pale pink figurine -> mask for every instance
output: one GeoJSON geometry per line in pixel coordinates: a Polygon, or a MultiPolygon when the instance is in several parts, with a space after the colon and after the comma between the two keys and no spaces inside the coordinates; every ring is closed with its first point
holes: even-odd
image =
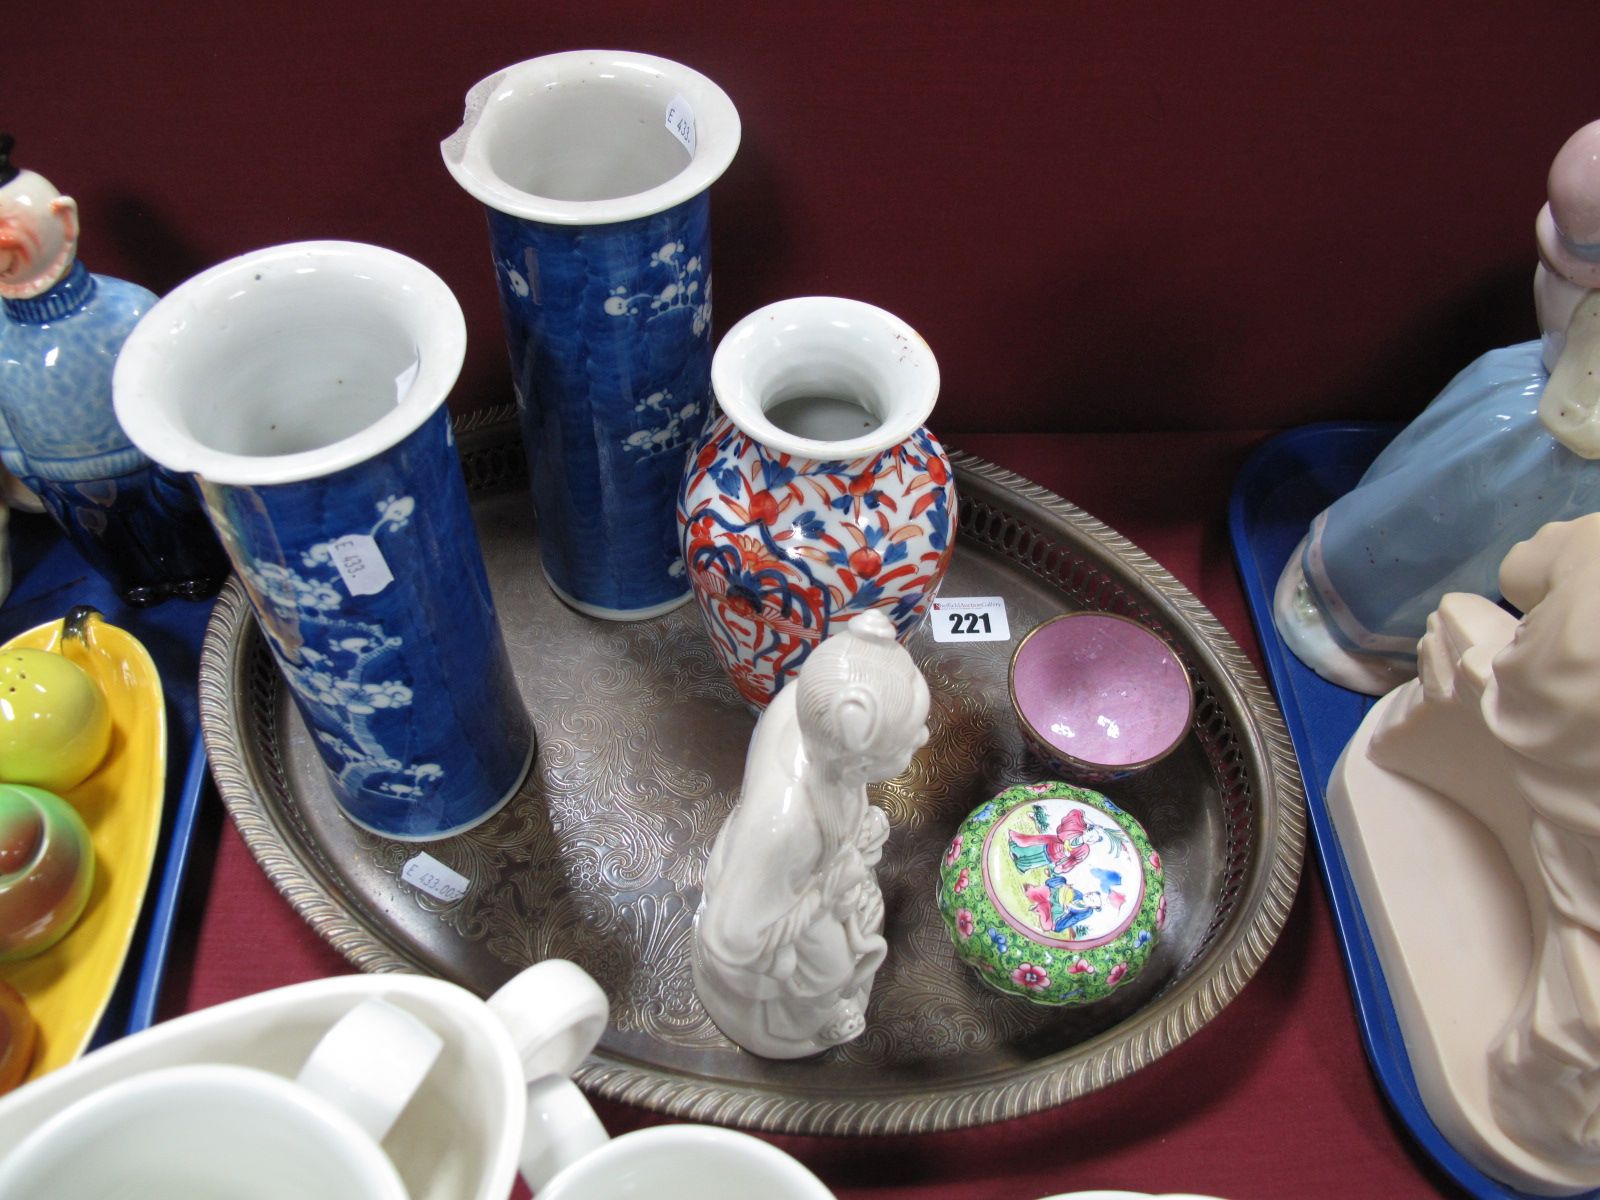
{"type": "Polygon", "coordinates": [[[1520,621],[1484,597],[1454,592],[1442,600],[1418,646],[1420,677],[1390,692],[1369,714],[1334,769],[1328,803],[1383,967],[1420,1090],[1434,1124],[1480,1170],[1521,1190],[1560,1196],[1600,1188],[1600,514],[1547,525],[1507,554],[1499,577],[1504,596],[1526,614],[1520,621]]]}
{"type": "Polygon", "coordinates": [[[899,775],[926,738],[930,696],[923,678],[884,613],[868,609],[821,643],[759,718],[748,754],[741,800],[717,836],[706,870],[693,950],[693,973],[698,996],[721,1032],[746,1049],[773,1059],[813,1055],[862,1033],[872,981],[886,954],[883,902],[875,870],[890,828],[883,812],[869,803],[865,784],[899,775]]]}

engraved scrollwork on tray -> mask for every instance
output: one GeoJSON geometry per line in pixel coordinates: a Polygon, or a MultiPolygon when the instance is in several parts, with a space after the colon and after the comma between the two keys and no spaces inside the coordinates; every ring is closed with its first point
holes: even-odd
{"type": "Polygon", "coordinates": [[[316,930],[362,970],[428,970],[486,992],[523,965],[554,955],[578,961],[612,997],[613,1024],[578,1081],[601,1095],[689,1118],[789,1132],[874,1133],[925,1131],[1014,1116],[1084,1094],[1145,1065],[1195,1032],[1241,989],[1274,942],[1294,893],[1304,842],[1303,794],[1277,708],[1244,656],[1200,602],[1132,544],[1046,490],[972,457],[955,453],[961,527],[945,595],[1004,594],[1018,631],[1064,608],[1097,608],[1129,615],[1165,636],[1197,682],[1193,735],[1172,758],[1114,793],[1143,823],[1168,864],[1167,938],[1124,994],[1086,1010],[1043,1010],[990,991],[955,960],[934,903],[935,864],[952,828],[987,795],[1040,772],[1013,725],[1005,690],[1009,645],[939,644],[923,630],[908,643],[931,688],[933,736],[902,777],[870,789],[893,828],[879,872],[892,951],[878,975],[863,1036],[810,1061],[772,1065],[733,1048],[707,1019],[694,996],[687,953],[705,857],[735,799],[752,718],[715,662],[692,605],[646,623],[594,623],[560,606],[538,578],[517,457],[495,426],[458,430],[492,582],[523,696],[539,727],[539,762],[518,796],[489,823],[427,850],[472,881],[468,894],[447,905],[402,884],[399,873],[416,849],[358,832],[334,812],[315,759],[235,588],[222,596],[202,668],[202,717],[220,789],[249,847],[281,891],[316,930]]]}

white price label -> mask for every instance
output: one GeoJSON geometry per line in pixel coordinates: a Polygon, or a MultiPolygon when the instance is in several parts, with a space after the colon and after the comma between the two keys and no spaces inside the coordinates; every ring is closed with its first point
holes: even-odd
{"type": "Polygon", "coordinates": [[[665,113],[665,125],[693,156],[697,147],[697,130],[694,112],[688,101],[680,94],[674,96],[665,113]]]}
{"type": "Polygon", "coordinates": [[[1004,599],[1000,597],[941,598],[932,601],[930,617],[935,641],[942,642],[1005,641],[1011,638],[1004,599]]]}
{"type": "Polygon", "coordinates": [[[470,887],[470,880],[425,852],[420,852],[404,864],[401,873],[401,878],[434,898],[444,902],[452,902],[462,897],[470,887]]]}
{"type": "Polygon", "coordinates": [[[331,545],[333,561],[351,595],[374,595],[383,591],[395,579],[373,537],[365,534],[353,534],[335,540],[331,545]]]}

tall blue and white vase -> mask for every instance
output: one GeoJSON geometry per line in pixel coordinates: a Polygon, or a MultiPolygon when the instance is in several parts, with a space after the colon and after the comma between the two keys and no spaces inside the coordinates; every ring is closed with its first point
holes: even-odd
{"type": "Polygon", "coordinates": [[[126,337],[157,297],[129,281],[90,273],[76,255],[79,228],[76,203],[35,172],[18,170],[8,162],[12,139],[0,134],[0,461],[33,491],[83,558],[131,604],[145,606],[175,595],[192,598],[212,595],[227,577],[227,563],[189,482],[153,463],[130,442],[113,414],[111,380],[116,357],[126,337]]]}
{"type": "Polygon", "coordinates": [[[543,572],[556,593],[571,606],[591,616],[622,620],[645,619],[673,609],[691,595],[675,529],[674,505],[688,447],[699,435],[710,411],[711,301],[708,189],[731,162],[741,136],[738,115],[727,95],[709,79],[671,60],[619,51],[577,51],[530,59],[482,81],[469,92],[463,126],[442,145],[445,162],[458,183],[485,206],[537,516],[543,572]]]}
{"type": "Polygon", "coordinates": [[[348,818],[371,831],[400,840],[428,840],[462,832],[493,814],[515,794],[533,758],[532,722],[518,696],[485,571],[445,405],[465,353],[462,311],[446,285],[426,267],[392,251],[354,243],[312,242],[274,247],[233,259],[194,277],[159,302],[127,340],[113,379],[117,414],[132,440],[160,464],[196,477],[209,515],[249,594],[256,616],[331,777],[335,797],[348,818]]]}

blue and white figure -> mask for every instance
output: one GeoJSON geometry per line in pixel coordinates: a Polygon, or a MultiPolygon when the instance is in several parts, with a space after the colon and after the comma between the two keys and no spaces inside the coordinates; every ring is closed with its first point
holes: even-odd
{"type": "Polygon", "coordinates": [[[90,273],[77,257],[77,206],[39,175],[9,166],[9,137],[0,139],[0,416],[0,462],[34,491],[81,555],[130,603],[143,606],[176,595],[193,598],[213,594],[227,576],[227,564],[188,481],[154,464],[129,442],[113,414],[110,376],[123,341],[157,297],[128,281],[90,273]]]}
{"type": "Polygon", "coordinates": [[[1576,133],[1558,153],[1550,174],[1550,198],[1535,224],[1540,256],[1533,289],[1543,339],[1491,351],[1467,366],[1375,460],[1355,488],[1318,516],[1281,575],[1275,597],[1275,625],[1289,648],[1319,675],[1352,690],[1379,695],[1415,675],[1417,644],[1444,595],[1461,591],[1498,599],[1500,564],[1513,545],[1533,535],[1543,524],[1600,511],[1600,356],[1600,121],[1576,133]]]}
{"type": "Polygon", "coordinates": [[[249,594],[256,616],[330,774],[336,798],[350,820],[387,837],[417,841],[449,836],[485,820],[515,794],[532,760],[534,740],[499,629],[444,402],[462,361],[466,337],[459,307],[441,280],[411,259],[375,247],[329,242],[276,247],[224,263],[186,283],[159,304],[129,340],[115,374],[117,412],[130,436],[156,460],[196,475],[208,512],[249,594]]]}
{"type": "Polygon", "coordinates": [[[704,428],[710,409],[711,309],[708,188],[730,164],[740,137],[738,116],[729,98],[711,80],[668,60],[637,54],[580,50],[528,60],[477,84],[468,95],[464,124],[441,148],[455,180],[487,207],[490,237],[541,537],[542,568],[559,597],[582,612],[607,619],[644,619],[674,608],[690,595],[674,522],[674,501],[688,449],[704,428]]]}

